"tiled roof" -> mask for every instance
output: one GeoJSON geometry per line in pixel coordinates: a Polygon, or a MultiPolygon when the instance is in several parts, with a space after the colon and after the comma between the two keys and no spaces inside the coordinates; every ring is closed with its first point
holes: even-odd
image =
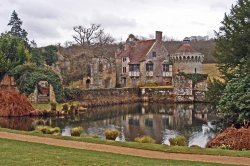
{"type": "Polygon", "coordinates": [[[184,43],[186,44],[183,44],[179,47],[175,53],[191,53],[198,52],[194,50],[190,44],[184,43]]]}
{"type": "Polygon", "coordinates": [[[148,52],[153,45],[155,41],[155,39],[151,40],[146,40],[138,41],[133,45],[127,46],[129,47],[125,49],[127,50],[123,50],[119,55],[118,53],[118,57],[129,57],[130,61],[130,64],[138,64],[142,61],[145,60],[145,57],[148,52]]]}

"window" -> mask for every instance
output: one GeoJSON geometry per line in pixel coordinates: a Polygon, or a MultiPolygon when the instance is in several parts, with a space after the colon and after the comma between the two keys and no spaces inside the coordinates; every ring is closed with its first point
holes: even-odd
{"type": "Polygon", "coordinates": [[[126,67],[123,67],[122,72],[122,73],[126,73],[126,67]]]}
{"type": "Polygon", "coordinates": [[[123,57],[122,60],[124,62],[126,62],[126,57],[123,57]]]}
{"type": "Polygon", "coordinates": [[[92,70],[91,65],[87,65],[87,67],[86,72],[88,77],[91,77],[92,75],[92,70]]]}
{"type": "Polygon", "coordinates": [[[102,63],[99,63],[98,70],[99,68],[99,72],[103,72],[103,69],[104,67],[102,63]]]}
{"type": "Polygon", "coordinates": [[[169,72],[169,65],[167,64],[163,64],[163,72],[169,72]]]}
{"type": "Polygon", "coordinates": [[[139,71],[139,64],[130,64],[129,67],[129,71],[139,71]]]}
{"type": "Polygon", "coordinates": [[[153,71],[153,63],[152,62],[148,62],[146,65],[146,71],[153,71]]]}
{"type": "Polygon", "coordinates": [[[156,57],[156,52],[154,50],[152,53],[152,57],[156,57]]]}

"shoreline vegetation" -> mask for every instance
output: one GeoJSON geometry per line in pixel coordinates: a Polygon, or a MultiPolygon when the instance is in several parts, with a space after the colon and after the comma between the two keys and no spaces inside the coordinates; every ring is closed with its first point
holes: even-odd
{"type": "Polygon", "coordinates": [[[28,135],[43,137],[47,137],[57,139],[68,140],[93,143],[109,145],[125,147],[139,149],[158,151],[173,153],[195,154],[206,155],[212,155],[229,156],[242,157],[246,157],[250,158],[250,150],[232,150],[225,148],[221,147],[213,148],[202,148],[194,146],[195,147],[179,146],[172,146],[157,144],[140,143],[136,142],[124,142],[108,140],[103,139],[94,137],[90,135],[86,135],[79,137],[73,137],[57,135],[43,134],[40,133],[36,131],[22,131],[10,129],[2,128],[0,128],[0,132],[8,132],[17,134],[28,135]]]}

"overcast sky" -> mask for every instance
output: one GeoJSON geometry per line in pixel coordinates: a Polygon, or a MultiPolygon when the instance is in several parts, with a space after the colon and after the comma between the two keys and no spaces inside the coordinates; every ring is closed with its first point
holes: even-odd
{"type": "Polygon", "coordinates": [[[156,30],[163,31],[163,34],[170,38],[181,40],[186,36],[208,35],[213,37],[213,30],[218,30],[225,13],[229,12],[231,5],[236,3],[236,0],[0,0],[0,33],[10,29],[7,25],[9,21],[12,11],[16,10],[23,23],[23,27],[28,33],[28,38],[37,42],[38,46],[42,46],[50,44],[63,43],[66,41],[73,41],[73,26],[80,25],[88,27],[92,23],[102,24],[102,28],[116,38],[116,41],[125,40],[130,33],[140,36],[148,37],[153,34],[156,30]]]}

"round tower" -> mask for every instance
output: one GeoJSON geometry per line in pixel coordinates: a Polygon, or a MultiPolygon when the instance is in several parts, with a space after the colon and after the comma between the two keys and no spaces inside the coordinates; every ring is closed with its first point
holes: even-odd
{"type": "Polygon", "coordinates": [[[184,40],[183,43],[177,50],[174,54],[170,56],[170,58],[173,64],[173,73],[176,74],[180,72],[189,73],[203,73],[202,70],[202,63],[204,59],[204,55],[194,50],[191,46],[189,42],[190,41],[184,40]]]}

